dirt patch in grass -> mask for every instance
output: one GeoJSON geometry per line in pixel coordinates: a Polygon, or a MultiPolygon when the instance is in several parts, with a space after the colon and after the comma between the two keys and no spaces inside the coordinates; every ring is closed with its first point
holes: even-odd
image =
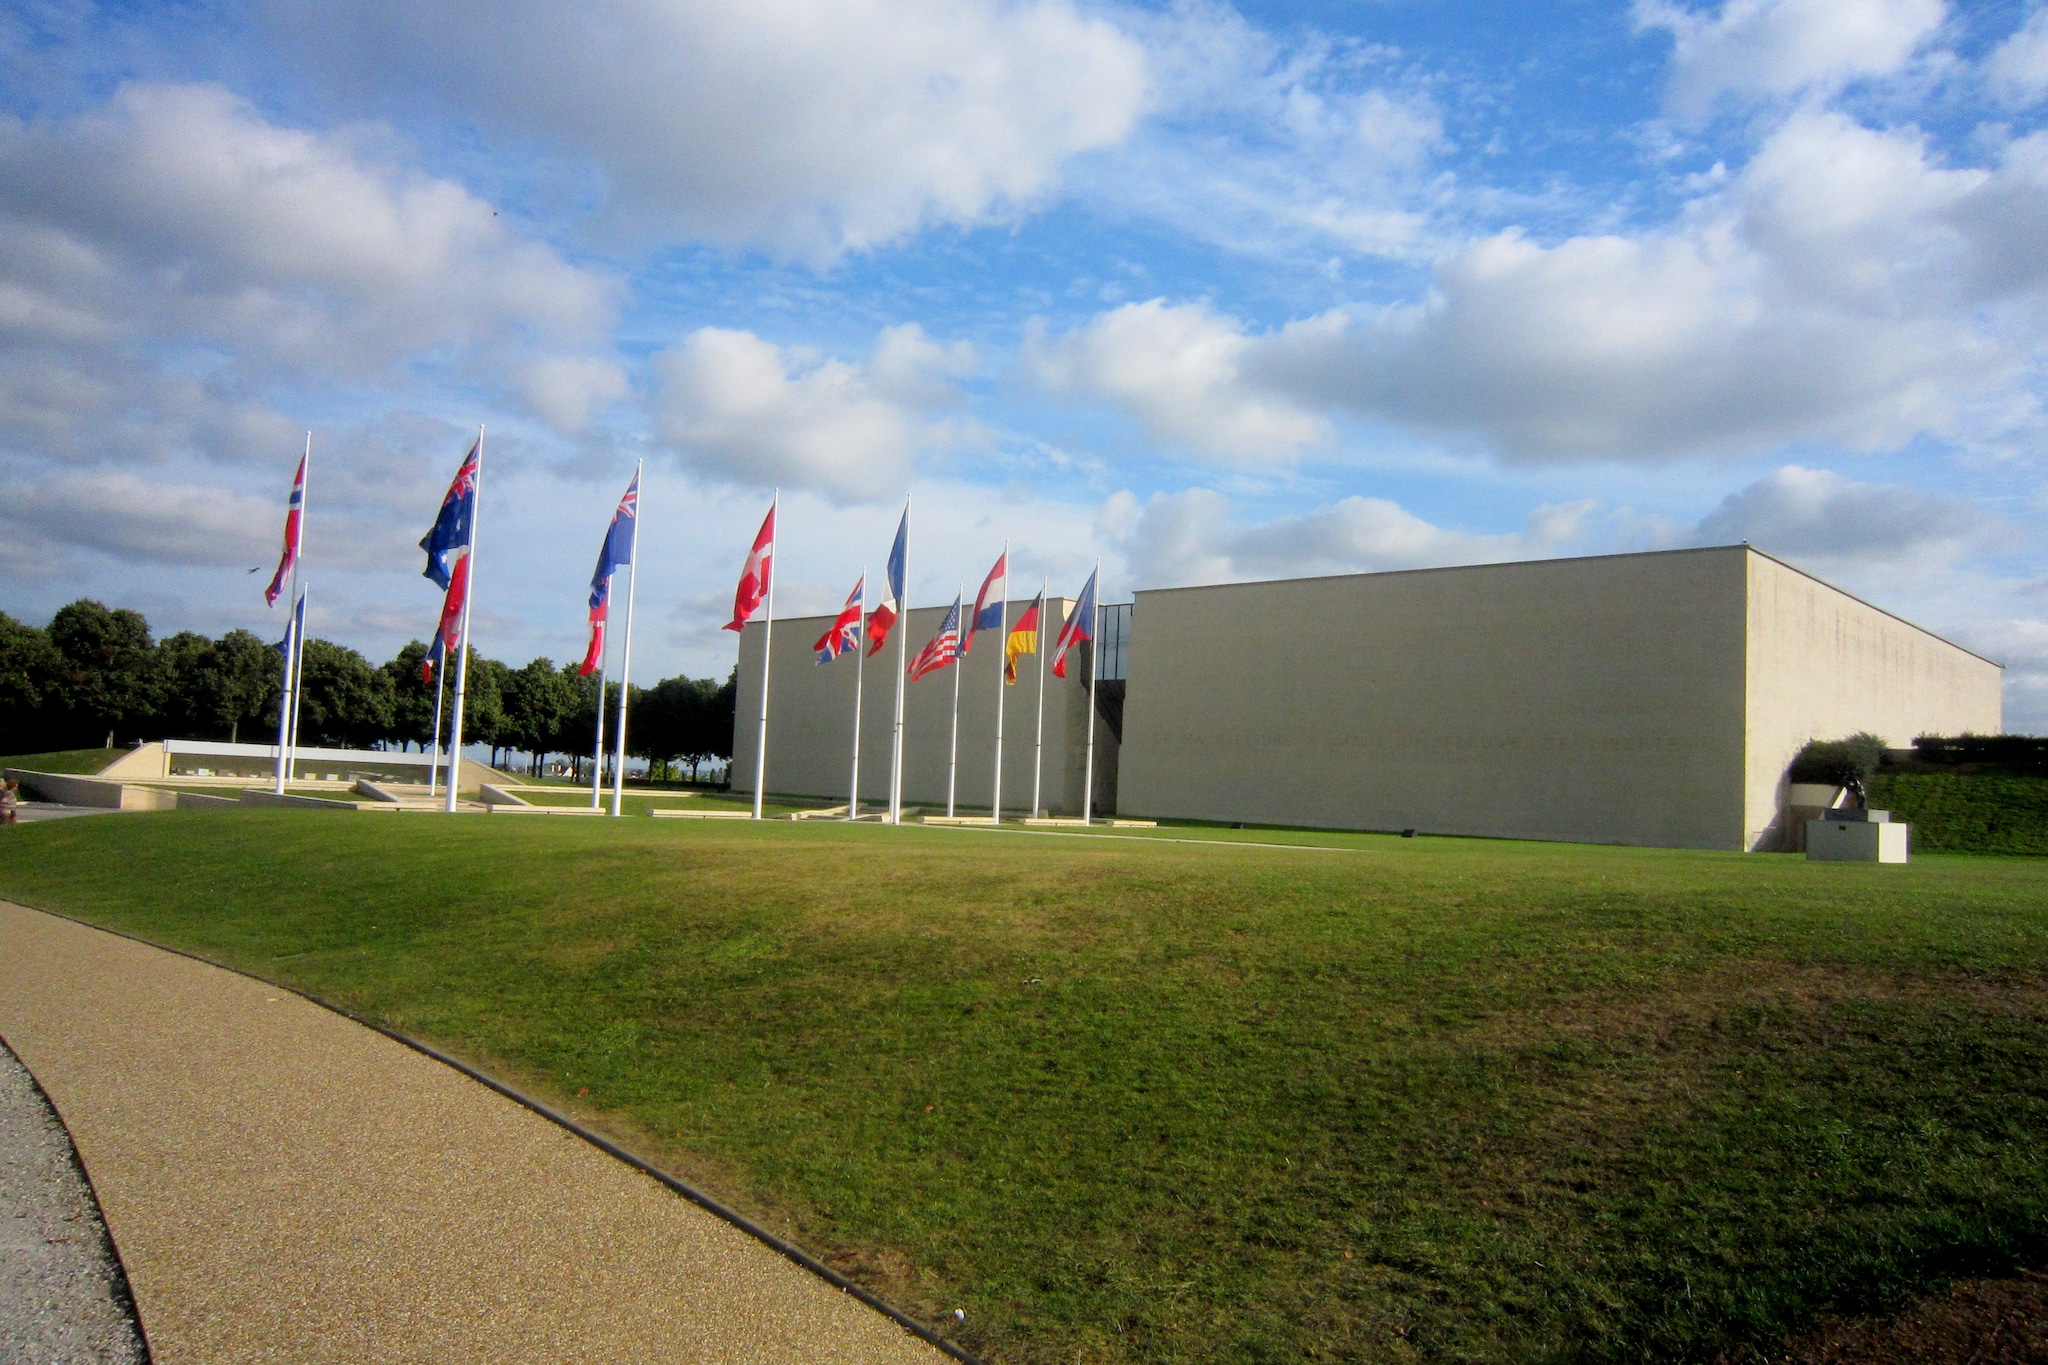
{"type": "Polygon", "coordinates": [[[1784,1365],[1895,1365],[1899,1361],[1921,1365],[2037,1365],[2048,1360],[2048,1274],[2032,1272],[2016,1278],[1962,1280],[1894,1315],[1830,1321],[1790,1343],[1784,1365]]]}

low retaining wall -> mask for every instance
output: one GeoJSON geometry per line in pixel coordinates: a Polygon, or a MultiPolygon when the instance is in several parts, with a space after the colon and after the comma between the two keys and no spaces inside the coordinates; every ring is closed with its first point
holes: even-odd
{"type": "Polygon", "coordinates": [[[101,778],[8,768],[4,776],[19,781],[23,788],[49,801],[69,805],[128,811],[168,810],[176,808],[178,794],[131,786],[101,778]]]}

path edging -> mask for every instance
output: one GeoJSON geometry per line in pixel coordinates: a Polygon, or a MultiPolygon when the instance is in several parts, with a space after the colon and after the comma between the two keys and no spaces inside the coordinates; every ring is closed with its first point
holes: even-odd
{"type": "Polygon", "coordinates": [[[884,1316],[910,1334],[964,1365],[984,1365],[981,1359],[753,1220],[538,1100],[427,1043],[414,1039],[344,1008],[269,979],[186,950],[160,944],[135,934],[9,897],[0,897],[14,905],[195,961],[290,994],[366,1028],[449,1067],[549,1121],[653,1179],[673,1192],[750,1236],[802,1268],[884,1316]]]}

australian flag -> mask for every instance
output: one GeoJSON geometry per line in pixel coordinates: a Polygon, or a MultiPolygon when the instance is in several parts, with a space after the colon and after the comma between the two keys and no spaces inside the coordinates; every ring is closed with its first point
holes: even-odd
{"type": "Polygon", "coordinates": [[[424,574],[446,591],[452,585],[455,562],[466,555],[472,545],[480,448],[473,444],[448,490],[436,521],[419,543],[428,556],[424,574]]]}

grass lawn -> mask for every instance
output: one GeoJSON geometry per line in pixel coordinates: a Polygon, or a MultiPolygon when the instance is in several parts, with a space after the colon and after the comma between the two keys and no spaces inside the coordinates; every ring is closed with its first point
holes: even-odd
{"type": "Polygon", "coordinates": [[[436,1042],[573,1109],[928,1318],[965,1308],[961,1341],[1002,1363],[1758,1359],[1821,1312],[1880,1308],[1956,1276],[2048,1264],[2048,861],[1952,857],[1887,868],[1785,858],[1422,838],[1266,835],[1347,852],[1175,843],[1213,830],[1096,838],[810,824],[408,819],[262,811],[134,815],[0,830],[0,891],[248,968],[436,1042]]]}
{"type": "Polygon", "coordinates": [[[1915,850],[2034,855],[2048,855],[2048,777],[2003,773],[1910,772],[1881,773],[1870,784],[1872,804],[1892,810],[1894,819],[1912,823],[1911,842],[1915,850]]]}
{"type": "Polygon", "coordinates": [[[0,768],[10,767],[59,774],[93,775],[129,752],[125,749],[92,748],[88,749],[8,756],[0,756],[0,768]]]}

